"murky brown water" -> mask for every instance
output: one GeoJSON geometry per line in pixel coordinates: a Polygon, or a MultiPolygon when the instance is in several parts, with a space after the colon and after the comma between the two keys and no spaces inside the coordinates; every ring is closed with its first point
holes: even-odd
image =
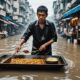
{"type": "MultiPolygon", "coordinates": [[[[7,70],[0,70],[0,80],[80,80],[80,45],[74,45],[70,43],[69,43],[64,39],[60,37],[58,38],[58,42],[53,44],[53,54],[57,53],[56,54],[64,56],[68,63],[68,66],[66,66],[66,70],[64,71],[29,71],[25,70],[27,71],[23,70],[24,71],[20,70],[22,71],[19,70],[17,71],[9,70],[11,71],[7,70]]],[[[13,53],[16,45],[18,42],[20,37],[22,36],[18,35],[16,35],[18,36],[11,37],[4,39],[0,40],[0,51],[1,55],[3,53],[13,53]]],[[[23,48],[25,47],[30,50],[31,50],[31,41],[29,40],[27,44],[27,47],[25,44],[23,48]]],[[[21,52],[20,52],[20,53],[24,54],[21,52]]]]}

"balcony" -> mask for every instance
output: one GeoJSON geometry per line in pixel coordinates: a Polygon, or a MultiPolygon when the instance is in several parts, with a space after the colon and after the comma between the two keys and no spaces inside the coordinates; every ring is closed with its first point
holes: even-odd
{"type": "Polygon", "coordinates": [[[0,4],[0,9],[4,10],[5,11],[6,11],[6,7],[5,6],[0,4]]]}
{"type": "Polygon", "coordinates": [[[11,2],[12,1],[6,0],[6,2],[8,5],[12,5],[11,2]]]}
{"type": "Polygon", "coordinates": [[[0,4],[0,9],[3,9],[4,8],[3,5],[0,4]]]}
{"type": "Polygon", "coordinates": [[[25,17],[24,13],[21,13],[20,11],[19,16],[20,17],[26,18],[25,17]]]}
{"type": "Polygon", "coordinates": [[[61,0],[62,3],[68,3],[72,1],[73,0],[61,0]]]}
{"type": "Polygon", "coordinates": [[[80,0],[72,0],[75,1],[70,3],[72,4],[71,7],[72,8],[80,4],[80,0]]]}
{"type": "Polygon", "coordinates": [[[25,5],[25,4],[20,2],[20,8],[24,10],[26,10],[25,5]]]}

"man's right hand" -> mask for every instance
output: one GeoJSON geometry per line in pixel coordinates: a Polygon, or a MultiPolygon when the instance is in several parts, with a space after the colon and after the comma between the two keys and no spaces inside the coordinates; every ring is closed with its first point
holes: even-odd
{"type": "Polygon", "coordinates": [[[16,50],[16,53],[20,51],[22,45],[24,44],[25,40],[23,39],[21,39],[18,45],[18,47],[17,45],[15,52],[16,50]]]}
{"type": "Polygon", "coordinates": [[[19,46],[17,46],[15,51],[18,52],[19,52],[21,48],[20,44],[19,46]]]}

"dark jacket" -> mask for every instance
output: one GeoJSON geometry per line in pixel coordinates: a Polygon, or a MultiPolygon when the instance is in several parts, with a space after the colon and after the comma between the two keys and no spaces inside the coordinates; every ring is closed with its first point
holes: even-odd
{"type": "MultiPolygon", "coordinates": [[[[45,27],[42,31],[39,26],[38,21],[35,21],[29,25],[26,31],[22,37],[23,38],[25,39],[25,43],[32,34],[33,37],[33,42],[32,51],[39,49],[40,46],[45,43],[52,39],[53,39],[55,43],[57,40],[57,36],[54,24],[53,23],[46,20],[45,25],[45,27]]],[[[49,45],[46,50],[39,53],[41,55],[47,55],[45,54],[50,55],[52,54],[51,49],[51,45],[49,45]]],[[[32,54],[33,54],[33,53],[32,52],[32,54]]]]}

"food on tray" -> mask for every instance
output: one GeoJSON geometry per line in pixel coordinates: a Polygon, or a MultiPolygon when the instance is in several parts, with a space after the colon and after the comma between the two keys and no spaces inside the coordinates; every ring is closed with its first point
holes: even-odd
{"type": "Polygon", "coordinates": [[[54,57],[49,57],[45,60],[49,63],[58,63],[58,58],[54,57]]]}
{"type": "Polygon", "coordinates": [[[45,64],[45,63],[44,59],[35,59],[25,58],[27,59],[21,58],[15,58],[11,59],[11,62],[9,63],[14,64],[45,64]]]}

